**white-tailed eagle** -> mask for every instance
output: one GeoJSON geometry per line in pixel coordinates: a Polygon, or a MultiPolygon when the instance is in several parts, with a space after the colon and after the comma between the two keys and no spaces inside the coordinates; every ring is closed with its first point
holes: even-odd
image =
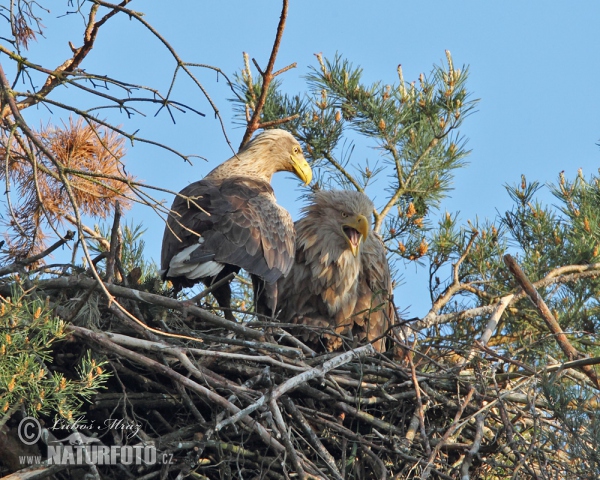
{"type": "MultiPolygon", "coordinates": [[[[194,285],[200,281],[207,285],[243,268],[251,275],[255,289],[255,303],[260,293],[264,305],[273,311],[277,300],[277,281],[289,272],[293,262],[295,238],[294,225],[288,212],[277,204],[270,182],[274,173],[284,171],[292,172],[306,184],[312,180],[312,172],[302,153],[301,146],[291,134],[278,128],[260,133],[234,156],[215,168],[204,178],[185,187],[174,200],[164,232],[161,257],[162,278],[171,280],[177,290],[194,285]]],[[[230,284],[226,283],[212,292],[227,317],[232,320],[230,284]]]]}
{"type": "Polygon", "coordinates": [[[320,343],[329,351],[341,348],[343,341],[341,336],[352,336],[361,340],[372,341],[378,351],[385,351],[385,339],[381,338],[393,322],[394,314],[391,298],[392,282],[383,241],[370,229],[373,205],[367,196],[355,191],[318,191],[313,194],[311,203],[304,208],[304,216],[296,222],[296,250],[294,264],[289,274],[279,280],[279,318],[282,322],[300,324],[317,328],[301,328],[300,334],[304,340],[314,345],[320,343]]]}

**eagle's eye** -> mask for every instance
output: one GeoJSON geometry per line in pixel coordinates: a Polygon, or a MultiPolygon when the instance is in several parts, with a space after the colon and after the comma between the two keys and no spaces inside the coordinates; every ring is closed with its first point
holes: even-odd
{"type": "Polygon", "coordinates": [[[348,216],[349,215],[345,212],[341,212],[341,216],[344,218],[347,218],[348,216]]]}
{"type": "Polygon", "coordinates": [[[299,147],[295,146],[293,149],[293,153],[296,154],[298,154],[300,151],[299,147]]]}

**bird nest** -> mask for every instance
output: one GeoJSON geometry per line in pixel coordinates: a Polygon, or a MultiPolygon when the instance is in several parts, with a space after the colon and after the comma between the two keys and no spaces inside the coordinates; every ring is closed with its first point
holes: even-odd
{"type": "MultiPolygon", "coordinates": [[[[398,332],[387,331],[389,350],[378,354],[371,345],[353,345],[351,339],[344,339],[344,350],[313,356],[284,326],[266,319],[232,323],[204,308],[148,291],[144,287],[102,283],[85,273],[63,276],[45,277],[29,284],[30,294],[49,299],[59,316],[70,319],[68,340],[53,349],[54,367],[74,376],[73,360],[90,348],[112,374],[105,387],[84,406],[84,420],[90,425],[120,427],[86,431],[101,445],[152,446],[161,462],[140,465],[96,466],[90,474],[99,478],[185,478],[321,478],[325,479],[412,478],[500,478],[521,471],[521,478],[535,478],[542,468],[549,469],[554,459],[552,438],[536,438],[537,450],[533,452],[524,432],[533,430],[546,406],[544,399],[532,397],[528,377],[521,375],[516,381],[502,370],[503,357],[483,345],[470,350],[418,341],[403,343],[398,332]],[[78,300],[65,304],[65,297],[78,300]]],[[[74,468],[91,468],[85,465],[53,465],[53,478],[70,478],[74,468]]],[[[14,292],[15,284],[6,283],[1,290],[2,296],[14,292]]],[[[25,478],[31,467],[15,472],[10,478],[25,478]]],[[[47,429],[52,433],[51,418],[46,418],[47,429]]],[[[44,453],[43,438],[37,448],[44,453]]],[[[42,463],[40,472],[51,467],[42,463]]]]}

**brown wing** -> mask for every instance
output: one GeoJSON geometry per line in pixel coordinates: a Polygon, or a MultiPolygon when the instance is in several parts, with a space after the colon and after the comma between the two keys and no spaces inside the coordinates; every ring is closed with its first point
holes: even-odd
{"type": "MultiPolygon", "coordinates": [[[[354,334],[361,338],[371,341],[383,335],[394,322],[394,308],[391,300],[392,290],[392,281],[384,244],[378,236],[371,232],[363,246],[362,257],[362,271],[359,279],[357,303],[353,314],[354,325],[354,334]]],[[[385,338],[381,338],[373,343],[376,350],[381,352],[385,350],[385,338]]]]}
{"type": "Polygon", "coordinates": [[[277,205],[270,184],[260,180],[243,177],[232,177],[219,182],[212,181],[208,178],[194,183],[183,189],[174,202],[163,239],[161,266],[164,272],[163,276],[169,279],[168,268],[173,256],[190,246],[198,243],[199,237],[203,237],[203,243],[190,254],[188,262],[197,263],[213,261],[242,268],[271,284],[275,283],[280,276],[288,272],[292,265],[295,236],[292,220],[287,211],[277,205]]]}
{"type": "Polygon", "coordinates": [[[214,223],[219,221],[226,212],[231,208],[229,203],[220,193],[218,186],[206,180],[202,180],[191,184],[184,188],[174,200],[164,232],[161,253],[161,267],[164,279],[169,277],[169,266],[172,258],[185,248],[198,242],[200,236],[212,228],[214,223]]]}

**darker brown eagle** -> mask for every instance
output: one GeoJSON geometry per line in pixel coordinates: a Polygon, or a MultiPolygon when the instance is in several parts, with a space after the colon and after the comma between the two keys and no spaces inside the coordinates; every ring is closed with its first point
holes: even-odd
{"type": "Polygon", "coordinates": [[[320,344],[330,351],[340,348],[342,344],[342,337],[351,335],[360,340],[372,341],[378,351],[385,351],[385,339],[380,338],[392,324],[393,308],[391,301],[392,280],[383,242],[370,228],[373,205],[366,195],[353,191],[319,191],[313,194],[312,201],[304,210],[304,217],[295,223],[297,235],[295,261],[290,273],[279,280],[279,317],[282,322],[300,324],[318,328],[301,328],[302,339],[316,347],[320,344]]]}
{"type": "MultiPolygon", "coordinates": [[[[276,305],[278,279],[288,273],[293,263],[295,232],[292,220],[288,212],[277,204],[270,182],[273,174],[282,171],[292,172],[306,184],[312,180],[312,172],[302,153],[299,143],[286,131],[275,129],[265,131],[258,135],[235,155],[213,170],[203,179],[189,185],[178,194],[171,208],[164,233],[161,256],[162,277],[172,281],[176,290],[202,282],[207,285],[243,268],[251,275],[255,289],[255,299],[273,311],[276,305]]],[[[212,292],[227,317],[232,320],[230,284],[225,284],[212,292]]]]}

